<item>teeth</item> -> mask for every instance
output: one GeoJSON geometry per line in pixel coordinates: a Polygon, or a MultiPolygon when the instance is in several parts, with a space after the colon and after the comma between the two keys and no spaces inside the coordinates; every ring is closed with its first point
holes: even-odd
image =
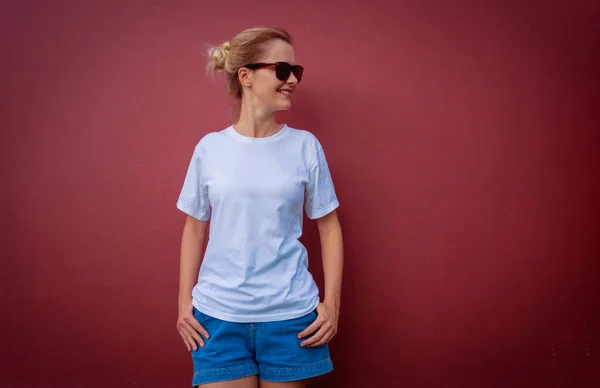
{"type": "Polygon", "coordinates": [[[291,91],[285,90],[280,90],[280,92],[288,95],[291,95],[291,91]]]}

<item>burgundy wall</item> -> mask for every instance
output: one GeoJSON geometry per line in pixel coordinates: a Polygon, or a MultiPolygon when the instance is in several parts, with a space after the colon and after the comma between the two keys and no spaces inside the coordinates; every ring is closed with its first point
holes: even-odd
{"type": "MultiPolygon", "coordinates": [[[[232,113],[219,76],[213,82],[203,73],[205,44],[217,43],[252,25],[283,25],[297,40],[297,58],[307,69],[292,111],[280,116],[285,123],[314,131],[325,147],[342,204],[339,211],[345,234],[346,265],[340,333],[331,346],[337,372],[319,380],[315,387],[586,387],[600,384],[600,226],[600,7],[597,1],[532,2],[410,1],[365,6],[365,2],[197,1],[26,1],[2,5],[0,29],[1,166],[2,352],[0,385],[8,387],[188,387],[191,376],[191,361],[176,331],[179,238],[185,216],[174,207],[194,145],[202,135],[229,125],[232,113]]],[[[307,223],[305,241],[312,256],[311,267],[322,285],[318,237],[313,223],[307,223]]]]}

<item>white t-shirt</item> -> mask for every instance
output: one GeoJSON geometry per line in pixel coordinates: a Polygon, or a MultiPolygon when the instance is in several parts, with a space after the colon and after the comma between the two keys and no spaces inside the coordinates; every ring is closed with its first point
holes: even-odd
{"type": "Polygon", "coordinates": [[[299,240],[302,233],[303,209],[310,219],[322,217],[337,208],[339,204],[323,150],[317,138],[309,132],[284,125],[280,132],[265,138],[245,137],[231,127],[204,136],[195,148],[177,205],[180,210],[199,220],[210,220],[209,240],[196,285],[192,291],[193,304],[199,311],[219,319],[236,322],[264,322],[297,318],[314,310],[319,302],[319,291],[308,269],[307,250],[299,240]]]}

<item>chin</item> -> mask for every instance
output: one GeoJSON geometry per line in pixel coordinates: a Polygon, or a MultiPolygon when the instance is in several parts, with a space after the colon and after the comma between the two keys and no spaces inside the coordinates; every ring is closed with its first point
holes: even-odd
{"type": "Polygon", "coordinates": [[[293,103],[289,102],[286,104],[281,104],[274,108],[276,109],[273,110],[278,111],[283,111],[290,110],[292,106],[292,104],[293,103]]]}

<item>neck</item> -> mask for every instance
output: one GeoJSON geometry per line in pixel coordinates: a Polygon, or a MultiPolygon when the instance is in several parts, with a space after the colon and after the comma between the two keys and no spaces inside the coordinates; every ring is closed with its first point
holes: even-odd
{"type": "Polygon", "coordinates": [[[264,108],[256,108],[251,106],[247,101],[243,100],[242,102],[239,120],[234,125],[235,130],[239,133],[245,136],[258,138],[271,136],[278,132],[282,126],[278,124],[275,119],[274,112],[265,110],[264,108]]]}

